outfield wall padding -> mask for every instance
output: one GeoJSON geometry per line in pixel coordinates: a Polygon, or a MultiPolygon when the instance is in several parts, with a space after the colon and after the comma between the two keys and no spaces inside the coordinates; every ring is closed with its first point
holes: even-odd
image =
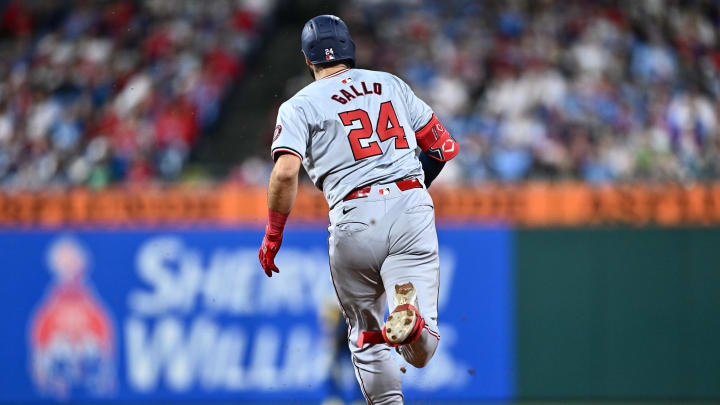
{"type": "Polygon", "coordinates": [[[720,398],[720,229],[605,229],[557,229],[516,231],[516,356],[517,396],[526,398],[720,398]]]}

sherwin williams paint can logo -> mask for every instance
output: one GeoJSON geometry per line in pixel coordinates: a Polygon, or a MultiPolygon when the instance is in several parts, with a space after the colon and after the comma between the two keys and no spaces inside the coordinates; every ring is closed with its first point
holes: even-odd
{"type": "Polygon", "coordinates": [[[29,336],[30,358],[32,378],[38,390],[44,395],[58,399],[68,399],[75,395],[98,397],[112,396],[116,388],[115,349],[115,336],[110,314],[95,293],[87,278],[89,258],[83,246],[73,238],[63,237],[52,242],[47,252],[47,262],[54,279],[47,293],[30,320],[29,336]]]}

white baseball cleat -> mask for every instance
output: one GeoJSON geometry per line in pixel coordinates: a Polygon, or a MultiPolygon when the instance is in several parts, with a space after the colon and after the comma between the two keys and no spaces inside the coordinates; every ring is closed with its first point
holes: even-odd
{"type": "Polygon", "coordinates": [[[361,331],[356,343],[357,347],[362,348],[367,344],[385,344],[395,347],[409,344],[415,342],[420,336],[425,325],[425,321],[420,314],[417,308],[417,296],[416,291],[412,283],[409,282],[404,284],[395,285],[394,301],[396,306],[394,310],[390,313],[384,326],[381,331],[361,331]]]}
{"type": "Polygon", "coordinates": [[[388,317],[383,330],[383,335],[387,343],[393,346],[411,343],[418,338],[425,323],[417,309],[417,293],[412,283],[408,282],[407,284],[395,285],[394,301],[396,306],[388,317]]]}

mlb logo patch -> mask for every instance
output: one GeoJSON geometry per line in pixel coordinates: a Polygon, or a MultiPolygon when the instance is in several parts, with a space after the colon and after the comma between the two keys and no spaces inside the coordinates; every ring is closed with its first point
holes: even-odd
{"type": "Polygon", "coordinates": [[[348,78],[350,77],[346,78],[341,81],[343,84],[347,84],[351,82],[352,82],[352,78],[348,78]]]}
{"type": "Polygon", "coordinates": [[[325,50],[326,60],[334,60],[335,58],[333,48],[326,48],[325,50]]]}

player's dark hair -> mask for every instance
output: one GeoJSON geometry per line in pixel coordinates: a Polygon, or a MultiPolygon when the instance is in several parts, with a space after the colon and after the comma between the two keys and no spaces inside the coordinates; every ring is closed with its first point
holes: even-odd
{"type": "Polygon", "coordinates": [[[347,66],[350,68],[354,68],[355,66],[355,61],[351,59],[345,59],[343,60],[336,60],[328,62],[320,63],[313,65],[323,69],[324,69],[340,65],[342,64],[347,66]]]}
{"type": "Polygon", "coordinates": [[[340,60],[321,63],[310,66],[308,66],[308,72],[313,81],[315,78],[314,66],[322,69],[330,68],[335,66],[344,65],[348,66],[350,68],[354,68],[355,64],[353,60],[349,59],[340,60]]]}

